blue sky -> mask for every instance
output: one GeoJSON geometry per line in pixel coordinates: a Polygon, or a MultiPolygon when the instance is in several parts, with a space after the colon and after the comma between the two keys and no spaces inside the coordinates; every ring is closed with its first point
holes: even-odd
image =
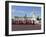
{"type": "Polygon", "coordinates": [[[12,16],[21,16],[19,17],[23,16],[21,17],[25,16],[26,13],[27,15],[27,17],[31,17],[32,16],[32,12],[35,12],[36,17],[37,16],[41,16],[41,7],[31,6],[17,6],[13,5],[11,8],[13,9],[11,9],[12,11],[12,16]],[[34,10],[33,11],[33,9],[34,9],[34,10]]]}

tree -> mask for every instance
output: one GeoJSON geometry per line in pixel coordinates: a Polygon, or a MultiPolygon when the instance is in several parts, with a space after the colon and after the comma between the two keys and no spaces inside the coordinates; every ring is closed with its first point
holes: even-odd
{"type": "Polygon", "coordinates": [[[37,19],[39,21],[42,19],[38,16],[37,19]]]}

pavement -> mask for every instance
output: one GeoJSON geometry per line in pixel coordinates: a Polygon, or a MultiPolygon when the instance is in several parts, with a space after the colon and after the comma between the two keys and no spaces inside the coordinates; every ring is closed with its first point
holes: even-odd
{"type": "Polygon", "coordinates": [[[29,30],[40,30],[41,29],[41,25],[39,24],[40,25],[35,24],[37,25],[17,25],[13,24],[12,27],[12,31],[18,31],[29,30]]]}

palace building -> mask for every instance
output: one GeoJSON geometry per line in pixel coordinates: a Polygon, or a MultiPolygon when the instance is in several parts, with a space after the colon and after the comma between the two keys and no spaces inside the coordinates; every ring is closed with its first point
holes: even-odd
{"type": "Polygon", "coordinates": [[[28,23],[37,24],[41,24],[41,21],[39,20],[37,20],[37,15],[36,17],[34,10],[32,13],[32,17],[27,17],[27,15],[26,13],[24,17],[22,17],[16,16],[12,17],[13,21],[18,21],[20,24],[20,20],[22,23],[26,23],[24,22],[28,23]]]}

